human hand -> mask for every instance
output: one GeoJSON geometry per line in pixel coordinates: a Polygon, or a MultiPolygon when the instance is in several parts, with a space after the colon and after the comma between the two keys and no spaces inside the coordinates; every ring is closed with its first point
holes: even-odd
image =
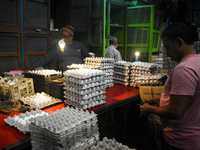
{"type": "Polygon", "coordinates": [[[144,105],[140,105],[140,110],[141,112],[146,114],[149,113],[150,113],[150,107],[152,106],[147,103],[142,104],[144,105]]]}
{"type": "Polygon", "coordinates": [[[160,99],[153,99],[149,100],[144,100],[146,104],[147,103],[151,105],[158,106],[159,106],[160,99]]]}

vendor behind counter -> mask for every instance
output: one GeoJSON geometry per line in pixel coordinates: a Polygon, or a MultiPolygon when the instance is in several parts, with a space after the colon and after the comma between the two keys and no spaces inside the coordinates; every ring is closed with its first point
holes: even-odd
{"type": "MultiPolygon", "coordinates": [[[[81,43],[75,40],[73,40],[74,36],[74,28],[71,26],[65,26],[67,27],[62,27],[61,31],[62,37],[65,43],[64,51],[63,55],[64,59],[64,65],[63,70],[64,72],[67,68],[65,67],[74,63],[77,64],[82,64],[85,57],[89,57],[89,53],[86,47],[81,43]]],[[[62,53],[58,43],[57,44],[53,46],[48,50],[46,54],[41,57],[28,67],[28,70],[33,70],[40,67],[43,67],[49,63],[56,59],[56,62],[59,70],[61,71],[62,69],[62,53]]]]}

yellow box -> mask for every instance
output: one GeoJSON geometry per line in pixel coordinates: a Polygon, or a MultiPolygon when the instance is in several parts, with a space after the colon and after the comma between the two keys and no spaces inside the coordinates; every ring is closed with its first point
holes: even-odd
{"type": "Polygon", "coordinates": [[[160,99],[162,91],[163,91],[163,87],[165,86],[139,86],[140,97],[144,103],[146,100],[159,99],[160,99]]]}

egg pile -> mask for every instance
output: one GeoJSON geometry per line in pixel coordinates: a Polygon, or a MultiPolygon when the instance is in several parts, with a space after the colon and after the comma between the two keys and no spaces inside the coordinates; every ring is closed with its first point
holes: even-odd
{"type": "Polygon", "coordinates": [[[37,110],[32,110],[29,112],[22,113],[18,115],[13,115],[15,116],[11,117],[10,116],[3,120],[5,121],[5,122],[11,126],[12,126],[16,127],[19,131],[25,134],[25,133],[30,132],[29,127],[29,126],[31,122],[30,120],[33,118],[35,118],[40,117],[45,115],[46,116],[49,114],[41,110],[35,109],[37,110]]]}
{"type": "Polygon", "coordinates": [[[106,87],[113,87],[114,83],[113,83],[114,67],[114,59],[110,58],[97,57],[93,58],[92,57],[88,57],[86,58],[85,59],[85,63],[88,67],[89,68],[94,68],[99,69],[105,72],[105,79],[104,79],[106,83],[106,87]]]}
{"type": "Polygon", "coordinates": [[[132,64],[131,62],[130,71],[130,86],[137,87],[138,85],[138,81],[137,79],[141,77],[143,75],[150,75],[151,73],[151,68],[154,71],[158,70],[157,69],[157,64],[153,63],[141,62],[133,62],[132,64]]]}
{"type": "Polygon", "coordinates": [[[127,146],[125,145],[121,145],[123,144],[118,142],[113,138],[114,139],[109,139],[106,137],[104,137],[102,141],[100,141],[94,146],[92,146],[90,150],[137,150],[135,149],[131,149],[127,146]]]}
{"type": "Polygon", "coordinates": [[[119,62],[115,62],[114,65],[114,83],[121,84],[126,86],[129,85],[130,71],[130,67],[131,63],[130,62],[122,61],[117,61],[119,62]]]}
{"type": "Polygon", "coordinates": [[[67,80],[64,82],[65,88],[64,86],[65,101],[68,105],[72,105],[72,106],[84,109],[88,109],[105,103],[105,97],[106,99],[105,92],[106,94],[105,89],[106,88],[105,84],[105,80],[104,75],[105,77],[105,72],[100,70],[94,69],[78,69],[74,70],[70,70],[66,71],[64,75],[64,79],[67,80]]]}
{"type": "Polygon", "coordinates": [[[137,86],[148,86],[152,85],[157,86],[164,85],[164,81],[165,82],[167,78],[167,74],[165,73],[158,73],[154,74],[149,74],[136,77],[135,76],[135,81],[134,81],[137,86]]]}
{"type": "Polygon", "coordinates": [[[50,96],[47,94],[43,92],[41,93],[37,93],[33,95],[25,97],[21,97],[20,99],[23,103],[28,105],[34,108],[42,109],[42,108],[58,103],[62,102],[61,100],[50,96]]]}
{"type": "Polygon", "coordinates": [[[31,125],[30,123],[32,149],[35,150],[47,150],[45,149],[52,150],[68,150],[66,149],[75,150],[79,149],[83,150],[87,150],[89,146],[90,147],[95,144],[99,141],[99,135],[97,123],[97,115],[93,112],[85,111],[82,109],[75,108],[71,108],[67,106],[67,107],[61,109],[53,113],[52,112],[47,116],[36,118],[31,119],[31,125]]]}
{"type": "Polygon", "coordinates": [[[57,71],[52,69],[44,69],[42,70],[33,70],[29,71],[29,73],[37,75],[46,76],[44,77],[49,77],[53,75],[61,76],[62,74],[62,72],[61,71],[57,71]]]}

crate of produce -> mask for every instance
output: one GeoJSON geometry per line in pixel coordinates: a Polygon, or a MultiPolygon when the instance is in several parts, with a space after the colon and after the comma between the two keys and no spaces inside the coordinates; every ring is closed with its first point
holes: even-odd
{"type": "Polygon", "coordinates": [[[14,101],[18,100],[22,97],[33,95],[35,93],[34,90],[33,80],[32,78],[28,78],[12,77],[6,77],[4,78],[0,77],[0,99],[4,101],[7,100],[14,100],[14,101]]]}

